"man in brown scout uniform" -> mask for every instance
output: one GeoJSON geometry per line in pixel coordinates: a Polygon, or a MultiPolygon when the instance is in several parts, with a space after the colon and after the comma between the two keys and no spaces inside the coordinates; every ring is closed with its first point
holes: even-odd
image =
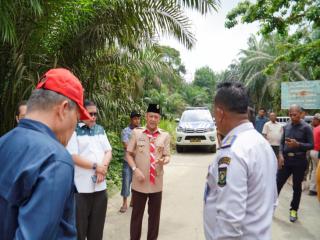
{"type": "Polygon", "coordinates": [[[160,107],[156,104],[149,104],[146,116],[146,128],[137,128],[132,131],[132,135],[127,147],[126,159],[133,172],[132,185],[132,201],[134,202],[131,219],[130,230],[130,240],[139,240],[141,236],[141,231],[143,216],[146,202],[148,198],[148,212],[149,216],[148,223],[148,229],[147,240],[153,240],[157,239],[159,230],[160,215],[163,183],[163,166],[169,162],[170,158],[170,135],[157,127],[160,121],[160,107]]]}

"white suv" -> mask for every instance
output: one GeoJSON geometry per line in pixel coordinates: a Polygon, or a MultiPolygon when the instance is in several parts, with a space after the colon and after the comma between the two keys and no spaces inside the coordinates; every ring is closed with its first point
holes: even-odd
{"type": "Polygon", "coordinates": [[[176,129],[177,140],[176,141],[176,148],[177,152],[183,152],[184,148],[191,146],[207,146],[211,152],[216,152],[216,127],[210,112],[208,108],[202,107],[190,107],[185,110],[182,115],[177,128],[176,129]]]}

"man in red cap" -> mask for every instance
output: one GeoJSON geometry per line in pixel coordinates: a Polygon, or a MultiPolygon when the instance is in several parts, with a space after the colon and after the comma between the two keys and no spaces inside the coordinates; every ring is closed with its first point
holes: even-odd
{"type": "Polygon", "coordinates": [[[85,119],[91,118],[83,106],[83,88],[78,79],[69,71],[65,69],[50,69],[43,77],[37,87],[32,93],[27,103],[27,113],[24,119],[20,120],[18,126],[0,138],[0,162],[1,166],[0,173],[0,239],[4,240],[15,239],[76,239],[74,195],[74,165],[71,157],[65,148],[75,128],[78,118],[85,119]]]}

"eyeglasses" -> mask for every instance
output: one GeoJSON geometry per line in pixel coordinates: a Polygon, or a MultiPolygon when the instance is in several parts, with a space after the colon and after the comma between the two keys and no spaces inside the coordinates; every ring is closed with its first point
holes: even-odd
{"type": "Polygon", "coordinates": [[[89,115],[92,117],[97,117],[97,112],[89,112],[89,115]]]}

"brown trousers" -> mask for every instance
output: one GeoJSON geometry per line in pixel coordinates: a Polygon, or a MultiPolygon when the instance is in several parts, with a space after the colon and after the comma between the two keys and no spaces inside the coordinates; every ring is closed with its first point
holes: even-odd
{"type": "Polygon", "coordinates": [[[152,193],[143,193],[132,190],[132,194],[133,208],[131,217],[130,230],[130,240],[140,240],[141,234],[142,224],[145,207],[148,198],[148,216],[149,214],[148,223],[148,227],[147,240],[155,240],[158,238],[160,219],[162,192],[152,193]]]}

